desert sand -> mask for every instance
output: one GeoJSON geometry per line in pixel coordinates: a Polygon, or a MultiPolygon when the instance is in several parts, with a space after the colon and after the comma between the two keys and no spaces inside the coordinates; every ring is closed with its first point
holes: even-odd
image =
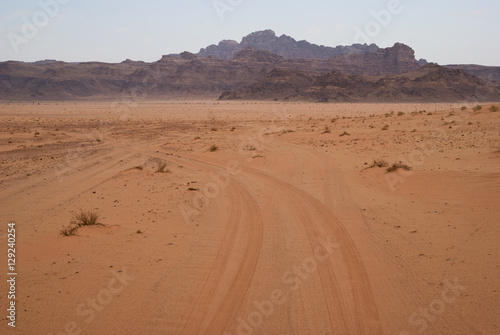
{"type": "Polygon", "coordinates": [[[8,288],[4,279],[0,287],[1,334],[398,334],[500,334],[500,113],[491,111],[489,103],[474,112],[474,104],[348,104],[187,101],[146,101],[128,104],[97,102],[12,103],[0,105],[0,153],[2,173],[0,183],[0,232],[2,263],[7,264],[7,223],[16,222],[17,288],[15,329],[7,325],[8,288]],[[79,227],[76,237],[59,235],[79,211],[96,211],[101,225],[79,227]],[[384,160],[390,165],[401,161],[412,169],[388,173],[385,167],[372,166],[374,160],[384,160]],[[161,161],[167,164],[163,172],[156,172],[161,161]]]}

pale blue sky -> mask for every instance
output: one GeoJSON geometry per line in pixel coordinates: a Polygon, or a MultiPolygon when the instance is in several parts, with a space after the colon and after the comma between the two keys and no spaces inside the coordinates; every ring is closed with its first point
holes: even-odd
{"type": "Polygon", "coordinates": [[[198,52],[200,48],[216,43],[223,39],[232,39],[240,41],[242,37],[254,31],[272,28],[278,35],[285,34],[299,40],[305,39],[313,43],[330,46],[347,45],[366,40],[382,47],[392,46],[396,42],[404,43],[414,48],[417,57],[442,64],[470,63],[500,66],[500,0],[361,0],[357,1],[323,0],[298,1],[294,0],[146,0],[140,1],[118,0],[17,0],[0,2],[0,61],[11,60],[32,61],[44,59],[56,59],[66,61],[91,61],[120,62],[127,58],[151,62],[160,59],[162,55],[185,51],[198,52]],[[373,13],[380,13],[392,9],[391,17],[381,16],[381,24],[377,23],[373,13]],[[51,4],[43,10],[41,3],[51,4]],[[365,37],[360,38],[359,31],[365,33],[365,37]],[[215,4],[219,4],[219,13],[215,8],[215,4]]]}

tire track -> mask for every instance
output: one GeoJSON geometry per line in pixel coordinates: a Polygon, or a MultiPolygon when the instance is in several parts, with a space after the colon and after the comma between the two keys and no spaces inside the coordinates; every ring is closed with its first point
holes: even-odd
{"type": "MultiPolygon", "coordinates": [[[[298,213],[309,213],[303,216],[302,221],[307,232],[309,241],[312,247],[318,243],[314,244],[317,237],[333,235],[341,246],[340,250],[343,260],[343,265],[352,285],[349,290],[351,294],[352,302],[343,298],[340,289],[334,270],[340,271],[338,263],[334,269],[332,264],[327,262],[318,266],[318,271],[323,287],[324,297],[327,303],[332,331],[344,334],[383,334],[380,324],[377,307],[374,299],[370,281],[359,252],[356,247],[354,242],[339,219],[320,201],[306,192],[277,178],[247,166],[242,166],[243,172],[252,180],[259,179],[261,185],[272,185],[279,190],[293,203],[293,207],[301,209],[298,213]]],[[[206,161],[206,157],[190,156],[194,159],[206,161]]],[[[214,159],[209,160],[219,167],[221,162],[214,159]]]]}
{"type": "MultiPolygon", "coordinates": [[[[263,237],[263,221],[257,204],[248,191],[233,178],[225,189],[228,193],[232,205],[229,221],[217,254],[198,295],[190,309],[186,312],[180,334],[223,334],[234,321],[243,303],[253,278],[260,254],[263,237]]],[[[225,169],[206,162],[181,159],[169,155],[168,160],[179,162],[194,169],[202,167],[209,172],[221,172],[225,169]]],[[[144,143],[144,145],[135,144],[130,146],[129,150],[141,152],[152,157],[163,158],[164,151],[150,152],[151,145],[144,143]]]]}

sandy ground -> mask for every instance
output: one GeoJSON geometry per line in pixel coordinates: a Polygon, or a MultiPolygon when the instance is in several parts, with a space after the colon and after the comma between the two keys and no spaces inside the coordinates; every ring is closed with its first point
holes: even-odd
{"type": "Polygon", "coordinates": [[[0,178],[0,234],[3,273],[7,272],[7,223],[16,222],[16,329],[7,326],[8,290],[5,279],[0,285],[1,334],[500,334],[500,113],[490,111],[487,104],[479,111],[448,104],[328,104],[188,101],[112,105],[105,102],[0,104],[0,156],[2,173],[0,178]],[[103,225],[80,227],[77,236],[60,236],[60,230],[75,220],[72,213],[96,211],[103,225]],[[373,160],[384,160],[391,164],[401,161],[413,169],[387,173],[385,167],[372,167],[373,160]],[[165,172],[155,172],[162,161],[166,163],[165,172]]]}

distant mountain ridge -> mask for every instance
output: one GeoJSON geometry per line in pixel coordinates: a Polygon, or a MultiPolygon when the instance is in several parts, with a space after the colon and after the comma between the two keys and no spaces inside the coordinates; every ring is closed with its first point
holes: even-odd
{"type": "Polygon", "coordinates": [[[271,100],[325,102],[440,102],[477,101],[491,101],[500,99],[500,86],[494,83],[480,79],[459,69],[452,69],[432,64],[428,64],[401,74],[394,74],[381,77],[373,76],[363,76],[336,71],[321,74],[317,74],[294,70],[280,70],[276,69],[269,72],[266,77],[256,83],[242,89],[224,92],[218,100],[271,100]]]}
{"type": "Polygon", "coordinates": [[[119,99],[136,95],[141,91],[141,97],[158,99],[183,98],[262,99],[322,101],[485,101],[500,100],[500,87],[496,81],[500,80],[500,67],[485,67],[474,65],[460,65],[444,67],[415,59],[415,51],[405,44],[397,43],[390,48],[362,45],[332,48],[311,44],[305,41],[297,41],[285,35],[278,37],[270,30],[248,34],[241,43],[226,41],[213,48],[219,54],[206,56],[186,52],[176,55],[163,56],[159,61],[150,63],[128,59],[116,64],[97,62],[67,63],[61,61],[47,60],[31,63],[9,61],[0,63],[0,100],[61,100],[84,99],[119,99]],[[270,52],[267,47],[277,52],[270,52]]]}
{"type": "Polygon", "coordinates": [[[365,44],[354,44],[350,46],[343,46],[331,47],[313,44],[306,41],[297,41],[291,37],[286,35],[276,36],[275,32],[271,30],[264,30],[252,33],[244,37],[240,43],[233,40],[223,40],[217,45],[212,45],[201,49],[197,55],[203,57],[214,56],[226,60],[231,60],[236,53],[248,47],[251,47],[257,50],[265,50],[288,59],[328,59],[334,57],[349,54],[363,54],[367,52],[375,52],[380,48],[374,44],[369,45],[365,44]]]}

